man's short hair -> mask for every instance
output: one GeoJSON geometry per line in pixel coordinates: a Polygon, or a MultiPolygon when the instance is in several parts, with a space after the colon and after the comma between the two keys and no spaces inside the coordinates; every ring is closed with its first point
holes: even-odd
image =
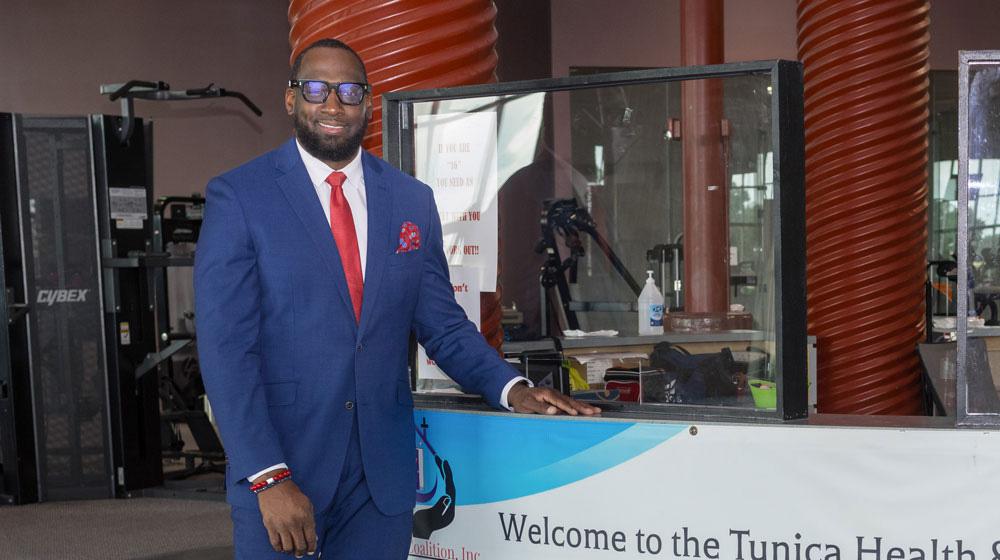
{"type": "Polygon", "coordinates": [[[361,69],[364,81],[368,82],[367,72],[363,61],[356,51],[355,51],[347,44],[337,39],[331,38],[324,38],[313,42],[300,52],[295,58],[291,69],[290,80],[296,80],[299,78],[298,73],[301,67],[301,61],[306,53],[316,48],[328,48],[341,49],[347,51],[352,54],[357,61],[361,69]]]}

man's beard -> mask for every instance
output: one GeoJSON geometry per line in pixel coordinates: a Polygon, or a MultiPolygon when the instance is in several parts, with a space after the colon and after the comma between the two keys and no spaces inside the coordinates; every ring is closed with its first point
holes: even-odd
{"type": "Polygon", "coordinates": [[[363,142],[367,127],[367,121],[363,122],[357,133],[340,140],[328,137],[314,131],[302,115],[296,114],[293,119],[297,138],[308,153],[323,161],[336,162],[352,160],[363,142]]]}

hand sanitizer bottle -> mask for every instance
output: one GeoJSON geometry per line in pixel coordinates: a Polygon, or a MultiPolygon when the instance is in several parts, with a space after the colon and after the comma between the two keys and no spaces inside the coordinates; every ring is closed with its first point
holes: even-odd
{"type": "Polygon", "coordinates": [[[664,298],[657,288],[653,278],[653,271],[649,270],[645,285],[638,298],[638,335],[662,335],[664,331],[663,327],[664,315],[664,298]]]}

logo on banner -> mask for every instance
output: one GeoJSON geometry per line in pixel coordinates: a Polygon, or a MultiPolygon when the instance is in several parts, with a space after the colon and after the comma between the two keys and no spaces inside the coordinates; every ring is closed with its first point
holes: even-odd
{"type": "Polygon", "coordinates": [[[450,525],[454,518],[454,511],[456,490],[452,471],[449,462],[441,457],[430,443],[427,433],[429,426],[425,418],[417,429],[417,464],[418,474],[416,500],[418,505],[431,505],[414,513],[413,536],[422,539],[428,539],[433,532],[450,525]],[[443,481],[444,489],[438,486],[443,481]]]}
{"type": "Polygon", "coordinates": [[[418,506],[427,506],[415,511],[413,518],[413,538],[409,553],[411,557],[444,560],[458,559],[467,560],[479,560],[480,552],[465,546],[455,546],[430,540],[433,533],[450,525],[455,518],[456,488],[453,472],[450,463],[439,454],[432,444],[428,436],[428,423],[424,417],[416,432],[416,456],[418,471],[416,501],[418,506]]]}

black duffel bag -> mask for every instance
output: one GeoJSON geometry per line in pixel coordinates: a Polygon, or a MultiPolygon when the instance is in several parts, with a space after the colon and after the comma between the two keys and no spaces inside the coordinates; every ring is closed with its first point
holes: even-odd
{"type": "Polygon", "coordinates": [[[714,404],[733,399],[737,396],[736,365],[731,350],[727,347],[716,353],[700,354],[692,355],[682,348],[665,341],[655,345],[650,357],[650,367],[661,369],[665,372],[664,402],[691,404],[714,404]]]}

